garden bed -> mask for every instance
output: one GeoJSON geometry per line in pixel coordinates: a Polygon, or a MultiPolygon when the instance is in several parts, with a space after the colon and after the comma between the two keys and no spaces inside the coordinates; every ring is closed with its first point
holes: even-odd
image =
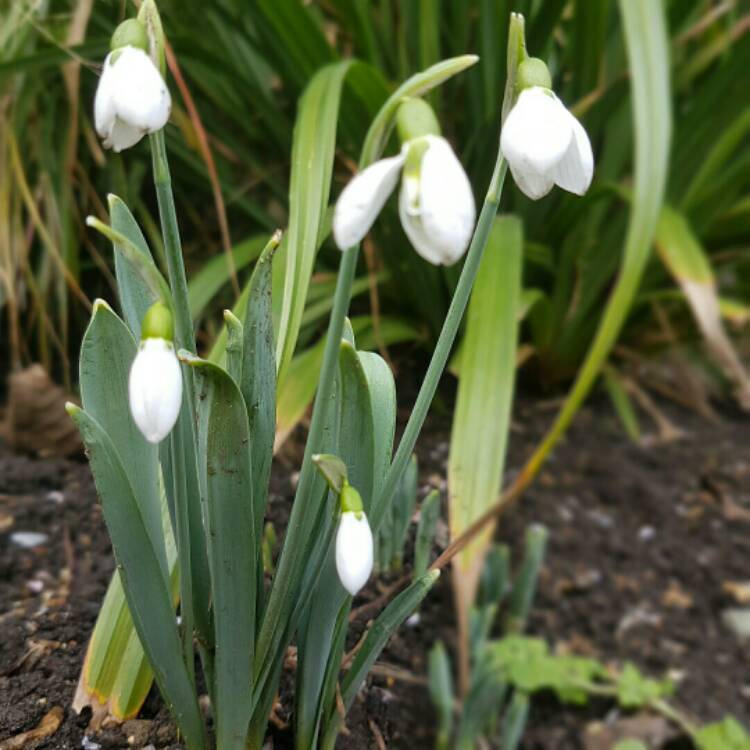
{"type": "MultiPolygon", "coordinates": [[[[585,409],[533,487],[501,520],[497,537],[518,549],[526,524],[539,521],[550,529],[548,552],[528,630],[556,647],[618,664],[630,659],[651,676],[670,674],[679,681],[674,702],[697,721],[717,720],[729,713],[750,725],[750,682],[747,677],[749,649],[725,623],[727,611],[750,606],[750,476],[746,426],[728,417],[716,425],[685,411],[668,411],[682,438],[638,447],[625,437],[606,403],[585,409]]],[[[0,450],[0,749],[12,748],[3,741],[37,726],[47,714],[50,727],[62,716],[58,728],[38,745],[53,748],[80,748],[87,733],[88,714],[77,716],[70,708],[84,650],[114,564],[88,467],[80,461],[31,459],[0,450]],[[41,545],[24,550],[10,540],[17,532],[35,532],[48,535],[41,545]]],[[[349,737],[341,737],[340,748],[380,747],[417,749],[431,747],[434,719],[424,683],[426,654],[436,637],[451,643],[453,628],[452,599],[447,575],[427,598],[416,621],[404,626],[393,638],[347,719],[349,737]]],[[[608,747],[594,744],[592,722],[617,720],[611,704],[600,700],[583,709],[560,706],[550,695],[535,696],[523,748],[538,750],[608,747]]],[[[153,746],[179,747],[170,718],[153,690],[139,719],[124,726],[106,728],[88,739],[104,747],[153,746]]],[[[517,470],[554,414],[549,405],[524,399],[518,404],[511,436],[510,473],[517,470]]],[[[420,447],[420,487],[445,487],[449,424],[437,418],[429,423],[420,447]]],[[[271,513],[274,520],[285,517],[293,473],[283,458],[275,467],[271,513]]],[[[280,726],[289,716],[290,694],[283,693],[277,713],[280,726]]],[[[288,733],[277,728],[274,748],[291,747],[288,733]]],[[[370,584],[356,606],[379,596],[378,584],[370,584]]],[[[351,635],[355,639],[366,623],[366,615],[351,635]]],[[[291,673],[282,681],[286,691],[292,687],[291,673]]]]}

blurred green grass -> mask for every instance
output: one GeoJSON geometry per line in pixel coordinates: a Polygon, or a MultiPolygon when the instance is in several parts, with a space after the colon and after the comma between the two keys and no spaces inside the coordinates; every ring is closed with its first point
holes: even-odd
{"type": "MultiPolygon", "coordinates": [[[[505,74],[507,19],[511,9],[526,14],[530,54],[548,59],[557,93],[580,116],[592,139],[597,162],[593,188],[583,200],[558,191],[536,204],[510,188],[502,206],[524,222],[524,287],[534,300],[522,336],[532,352],[525,376],[548,388],[572,378],[587,352],[619,269],[629,213],[634,153],[630,76],[617,4],[610,0],[413,0],[328,0],[306,3],[295,0],[221,1],[165,0],[159,4],[179,69],[194,106],[194,113],[172,76],[173,116],[166,133],[189,273],[202,291],[201,344],[208,350],[220,327],[220,310],[235,300],[230,264],[220,259],[227,245],[233,245],[240,282],[246,279],[252,264],[251,246],[288,221],[290,158],[297,102],[316,71],[329,62],[354,56],[366,65],[348,77],[341,104],[332,199],[350,175],[370,117],[400,79],[442,58],[475,51],[481,63],[431,96],[445,132],[465,164],[477,195],[483,194],[497,145],[505,74]],[[215,166],[215,184],[200,142],[202,128],[215,166]],[[223,200],[229,232],[223,234],[217,189],[223,200]]],[[[111,248],[84,228],[86,214],[104,215],[106,193],[115,191],[132,207],[158,257],[160,250],[146,144],[120,155],[103,152],[93,131],[92,104],[99,69],[113,27],[134,8],[125,2],[0,0],[0,322],[4,329],[2,349],[11,367],[37,360],[71,383],[78,340],[94,296],[113,297],[111,248]]],[[[746,94],[746,72],[750,64],[750,13],[738,1],[664,0],[670,37],[673,131],[666,201],[684,222],[713,271],[715,294],[730,321],[745,321],[750,293],[750,103],[746,94]]],[[[391,205],[373,231],[367,269],[378,275],[377,300],[382,313],[409,317],[433,336],[439,329],[458,270],[429,267],[409,249],[391,205]]],[[[624,332],[626,344],[646,354],[672,342],[653,334],[665,314],[682,346],[695,347],[700,337],[685,296],[678,251],[667,265],[651,254],[624,332]]],[[[315,266],[324,284],[339,260],[330,240],[325,240],[315,266]]],[[[310,341],[321,321],[313,314],[299,340],[310,341]]]]}

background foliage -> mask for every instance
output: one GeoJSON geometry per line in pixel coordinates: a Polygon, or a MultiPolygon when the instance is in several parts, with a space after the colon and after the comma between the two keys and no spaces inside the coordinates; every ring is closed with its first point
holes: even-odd
{"type": "MultiPolygon", "coordinates": [[[[289,224],[291,152],[294,139],[313,135],[316,122],[295,122],[299,97],[321,66],[352,56],[360,61],[346,74],[335,146],[334,197],[350,174],[370,117],[398,81],[442,58],[473,51],[481,56],[479,64],[432,95],[445,133],[459,152],[479,196],[487,183],[496,147],[505,74],[505,39],[510,9],[526,13],[529,53],[548,58],[557,92],[582,120],[591,136],[598,164],[592,191],[582,200],[557,191],[537,205],[510,188],[503,207],[522,217],[525,324],[521,332],[527,379],[548,388],[571,377],[583,359],[618,271],[629,212],[633,146],[630,74],[617,4],[608,0],[424,0],[406,3],[361,0],[214,2],[164,0],[160,5],[172,48],[173,116],[166,133],[187,256],[194,310],[202,321],[200,345],[207,350],[220,325],[220,308],[231,306],[270,231],[289,224]]],[[[106,215],[100,196],[114,191],[132,207],[158,254],[159,244],[145,142],[129,153],[126,170],[123,157],[102,151],[93,130],[91,101],[111,28],[130,11],[125,2],[2,0],[0,39],[0,305],[5,331],[2,348],[12,366],[37,359],[67,379],[90,303],[96,295],[113,298],[110,250],[82,224],[86,214],[106,215]]],[[[631,344],[647,355],[675,342],[692,358],[699,332],[725,352],[713,374],[730,383],[746,406],[748,386],[724,328],[746,322],[750,265],[745,251],[750,233],[750,152],[746,147],[750,116],[742,81],[750,56],[750,14],[734,1],[666,0],[669,29],[674,126],[666,201],[671,205],[629,316],[625,342],[614,363],[631,361],[631,344]]],[[[367,244],[356,306],[412,319],[429,340],[439,329],[458,270],[431,268],[409,250],[392,206],[367,244]]],[[[325,227],[298,344],[306,348],[316,340],[338,259],[325,227]]],[[[375,324],[374,343],[384,343],[375,324]]]]}

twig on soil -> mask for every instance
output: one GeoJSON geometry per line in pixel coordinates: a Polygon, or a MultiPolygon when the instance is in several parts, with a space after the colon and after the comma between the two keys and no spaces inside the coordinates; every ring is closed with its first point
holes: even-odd
{"type": "Polygon", "coordinates": [[[404,575],[398,579],[384,590],[379,596],[355,609],[352,610],[349,616],[349,622],[353,622],[370,613],[379,609],[390,601],[393,595],[402,589],[411,579],[411,575],[404,575]]]}
{"type": "Polygon", "coordinates": [[[378,750],[387,750],[387,746],[385,742],[384,738],[380,730],[376,724],[373,719],[368,719],[369,727],[372,733],[376,743],[378,750]]]}

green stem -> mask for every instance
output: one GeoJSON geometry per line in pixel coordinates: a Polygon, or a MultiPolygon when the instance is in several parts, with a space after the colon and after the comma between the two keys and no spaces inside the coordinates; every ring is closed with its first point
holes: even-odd
{"type": "Polygon", "coordinates": [[[485,200],[457,286],[424,379],[405,429],[377,500],[373,505],[379,516],[373,519],[373,526],[377,528],[379,521],[394,493],[405,470],[430,407],[459,329],[498,208],[507,166],[499,152],[485,200]]]}
{"type": "MultiPolygon", "coordinates": [[[[186,349],[195,355],[196,351],[192,322],[189,307],[187,283],[163,129],[150,136],[154,182],[156,191],[174,313],[176,349],[186,349]]],[[[177,532],[176,537],[180,576],[180,608],[184,658],[192,679],[194,679],[193,634],[194,616],[189,513],[186,482],[185,447],[173,434],[172,439],[172,456],[175,467],[177,480],[175,510],[177,532]]],[[[193,375],[191,368],[183,365],[182,370],[185,383],[185,400],[188,404],[189,424],[180,432],[184,437],[187,433],[191,449],[188,454],[195,456],[195,438],[194,434],[195,414],[193,375]]]]}

